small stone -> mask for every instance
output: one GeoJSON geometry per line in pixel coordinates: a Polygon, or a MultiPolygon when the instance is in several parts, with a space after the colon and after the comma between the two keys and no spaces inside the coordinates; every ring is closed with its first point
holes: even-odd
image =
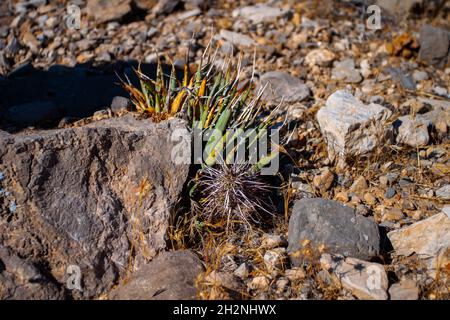
{"type": "Polygon", "coordinates": [[[220,31],[220,37],[229,42],[233,44],[233,45],[247,47],[253,46],[256,43],[253,39],[246,35],[239,33],[223,29],[221,30],[220,31]]]}
{"type": "Polygon", "coordinates": [[[271,249],[279,247],[287,247],[287,240],[281,235],[263,234],[261,242],[262,247],[267,249],[271,249]]]}
{"type": "Polygon", "coordinates": [[[389,181],[388,182],[388,177],[386,176],[381,176],[379,179],[381,185],[383,186],[387,186],[389,181]]]}
{"type": "Polygon", "coordinates": [[[366,179],[362,176],[359,176],[353,183],[351,187],[350,188],[350,192],[361,193],[368,188],[366,179]]]}
{"type": "Polygon", "coordinates": [[[328,168],[325,170],[320,174],[315,176],[313,180],[313,183],[315,187],[316,188],[322,192],[329,190],[333,183],[334,179],[334,175],[328,168]]]}
{"type": "Polygon", "coordinates": [[[330,66],[332,62],[333,62],[336,56],[333,52],[327,49],[322,49],[318,48],[320,49],[315,49],[311,51],[306,55],[305,59],[305,63],[311,67],[314,66],[318,66],[325,67],[330,66]]]}
{"type": "Polygon", "coordinates": [[[205,280],[213,285],[217,286],[221,286],[230,290],[241,292],[243,285],[239,279],[234,275],[230,273],[226,272],[222,272],[213,270],[213,271],[208,274],[205,279],[205,280]]]}
{"type": "Polygon", "coordinates": [[[266,266],[269,271],[271,271],[279,269],[285,264],[286,258],[286,249],[284,248],[274,248],[276,249],[269,250],[265,253],[263,258],[266,266]]]}
{"type": "Polygon", "coordinates": [[[369,205],[375,205],[377,201],[376,197],[373,194],[369,193],[365,193],[364,196],[364,202],[369,205]]]}
{"type": "Polygon", "coordinates": [[[115,96],[112,101],[111,104],[111,109],[113,112],[113,113],[117,114],[127,110],[131,107],[132,103],[131,103],[130,99],[120,96],[115,96]]]}
{"type": "Polygon", "coordinates": [[[305,278],[306,278],[306,273],[303,268],[299,267],[293,267],[295,268],[285,270],[285,275],[290,281],[294,282],[302,280],[305,278]]]}
{"type": "Polygon", "coordinates": [[[338,193],[337,193],[334,198],[337,201],[343,202],[347,202],[349,201],[349,197],[347,192],[343,191],[342,191],[338,193]]]}
{"type": "Polygon", "coordinates": [[[332,72],[332,79],[341,80],[342,80],[348,83],[358,83],[362,81],[362,77],[360,73],[356,70],[355,65],[355,61],[352,59],[346,59],[339,62],[335,62],[334,65],[332,72]]]}
{"type": "Polygon", "coordinates": [[[448,184],[436,190],[436,196],[441,199],[446,200],[450,200],[450,184],[448,184]]]}
{"type": "Polygon", "coordinates": [[[283,293],[285,291],[289,284],[289,280],[285,278],[280,278],[282,279],[277,280],[276,285],[276,292],[279,294],[283,293]]]}
{"type": "Polygon", "coordinates": [[[394,197],[396,193],[396,190],[394,188],[390,187],[386,190],[384,197],[385,196],[386,199],[390,199],[394,197]]]}
{"type": "Polygon", "coordinates": [[[448,93],[447,89],[439,86],[434,86],[432,89],[435,94],[437,95],[446,97],[448,94],[448,93]]]}
{"type": "Polygon", "coordinates": [[[419,290],[416,284],[413,280],[408,279],[404,279],[406,280],[403,280],[398,283],[393,284],[389,289],[389,293],[391,301],[392,300],[418,300],[419,298],[419,290]]]}
{"type": "Polygon", "coordinates": [[[233,274],[243,280],[247,278],[248,278],[250,270],[249,271],[249,266],[244,262],[235,270],[233,274]]]}
{"type": "Polygon", "coordinates": [[[254,278],[253,278],[249,285],[249,288],[253,290],[267,290],[270,283],[268,278],[264,276],[258,276],[254,278]]]}
{"type": "Polygon", "coordinates": [[[386,221],[395,222],[400,221],[404,216],[402,210],[397,208],[393,208],[389,209],[386,209],[382,210],[382,215],[381,217],[382,221],[386,221]]]}
{"type": "Polygon", "coordinates": [[[258,87],[260,89],[267,85],[267,86],[263,94],[264,99],[274,103],[279,103],[283,101],[287,103],[301,102],[310,96],[310,91],[308,87],[299,79],[293,76],[288,73],[279,71],[272,71],[264,74],[261,77],[260,83],[258,87]]]}
{"type": "Polygon", "coordinates": [[[232,17],[241,17],[249,20],[256,24],[257,23],[275,21],[282,18],[287,16],[290,12],[290,10],[282,9],[274,7],[269,6],[265,4],[255,4],[257,5],[250,6],[240,7],[232,11],[232,17]]]}
{"type": "Polygon", "coordinates": [[[413,78],[414,80],[419,82],[421,81],[428,80],[429,78],[428,73],[424,71],[415,70],[413,73],[413,78]]]}

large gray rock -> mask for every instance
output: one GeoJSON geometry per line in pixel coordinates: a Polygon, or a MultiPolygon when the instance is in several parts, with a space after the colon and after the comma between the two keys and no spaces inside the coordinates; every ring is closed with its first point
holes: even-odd
{"type": "Polygon", "coordinates": [[[259,88],[262,88],[267,85],[263,95],[264,99],[271,102],[278,103],[282,100],[287,103],[293,103],[300,102],[304,100],[310,96],[310,90],[300,79],[293,76],[288,73],[279,71],[273,71],[265,73],[261,76],[259,88]]]}
{"type": "MultiPolygon", "coordinates": [[[[9,208],[0,207],[0,244],[11,248],[15,254],[44,268],[59,284],[64,284],[68,265],[78,265],[82,275],[82,292],[71,291],[75,297],[92,297],[102,293],[113,285],[128,267],[131,245],[133,241],[137,266],[153,257],[166,246],[165,238],[170,212],[178,199],[188,174],[189,165],[175,165],[171,160],[172,143],[171,135],[174,130],[185,127],[185,122],[177,118],[156,124],[148,120],[137,120],[131,115],[121,118],[114,118],[89,124],[81,127],[36,132],[32,134],[11,135],[0,131],[0,168],[3,178],[0,182],[0,187],[9,194],[9,208]]],[[[0,196],[0,204],[4,203],[5,191],[0,196]]]]}
{"type": "Polygon", "coordinates": [[[357,214],[354,209],[343,205],[336,201],[317,198],[311,199],[303,199],[295,202],[289,222],[289,241],[288,251],[292,262],[297,266],[301,264],[304,259],[297,253],[303,248],[302,243],[308,239],[315,248],[325,244],[325,249],[328,253],[337,254],[341,254],[345,256],[366,260],[379,254],[380,244],[380,238],[377,225],[373,220],[357,214]]]}
{"type": "Polygon", "coordinates": [[[196,255],[189,251],[180,251],[166,252],[159,255],[152,261],[148,264],[143,266],[137,271],[131,275],[130,279],[123,286],[119,286],[111,292],[110,299],[117,300],[192,300],[196,298],[197,291],[195,286],[197,278],[203,271],[203,265],[196,255]]]}
{"type": "Polygon", "coordinates": [[[450,39],[450,33],[446,30],[434,27],[430,25],[426,25],[421,28],[420,32],[419,41],[420,44],[419,59],[429,64],[440,68],[444,67],[449,59],[450,39]]]}
{"type": "Polygon", "coordinates": [[[324,107],[319,110],[316,116],[322,133],[327,141],[328,151],[330,158],[340,157],[344,158],[348,156],[362,156],[367,155],[376,148],[384,144],[391,139],[393,130],[391,125],[387,125],[387,121],[391,114],[390,110],[378,104],[373,103],[366,105],[352,95],[348,92],[343,90],[338,90],[329,96],[324,107]]]}

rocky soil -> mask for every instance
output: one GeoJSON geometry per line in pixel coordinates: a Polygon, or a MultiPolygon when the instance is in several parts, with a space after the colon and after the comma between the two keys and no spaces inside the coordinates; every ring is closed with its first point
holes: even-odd
{"type": "Polygon", "coordinates": [[[450,3],[445,1],[406,0],[388,1],[305,1],[99,0],[9,0],[0,2],[0,299],[450,299],[450,163],[449,152],[450,100],[450,3]],[[187,55],[194,69],[210,39],[218,50],[216,64],[223,63],[228,56],[243,54],[243,79],[250,79],[254,68],[259,88],[268,84],[263,97],[269,109],[282,102],[277,120],[287,122],[285,153],[282,157],[273,220],[247,233],[227,233],[199,224],[192,230],[184,203],[190,166],[171,163],[172,132],[187,125],[179,117],[156,123],[130,112],[130,103],[115,74],[131,76],[138,62],[142,62],[144,72],[154,76],[156,59],[182,67],[187,55]],[[375,3],[381,7],[381,30],[367,28],[367,5],[375,3]],[[67,27],[69,3],[80,7],[80,29],[67,27]],[[82,278],[79,288],[69,286],[68,266],[79,266],[82,278]]]}

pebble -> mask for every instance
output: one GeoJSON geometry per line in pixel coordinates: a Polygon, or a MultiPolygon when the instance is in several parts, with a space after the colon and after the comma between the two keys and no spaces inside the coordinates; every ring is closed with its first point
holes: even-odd
{"type": "Polygon", "coordinates": [[[396,193],[396,190],[394,188],[390,187],[388,187],[384,195],[386,199],[390,199],[394,197],[396,193]]]}

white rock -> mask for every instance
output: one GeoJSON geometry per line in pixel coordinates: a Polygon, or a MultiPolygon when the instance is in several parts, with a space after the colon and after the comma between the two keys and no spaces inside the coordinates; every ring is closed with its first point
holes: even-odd
{"type": "Polygon", "coordinates": [[[332,79],[341,80],[342,80],[348,83],[358,83],[362,81],[362,77],[360,73],[356,70],[355,65],[355,61],[352,59],[345,59],[341,61],[339,61],[334,63],[334,67],[332,71],[332,79]]]}
{"type": "Polygon", "coordinates": [[[431,217],[408,226],[401,229],[392,231],[387,234],[390,240],[397,256],[408,256],[415,253],[427,264],[429,273],[433,278],[436,274],[436,269],[450,263],[450,219],[444,211],[431,217]]]}
{"type": "Polygon", "coordinates": [[[265,290],[269,287],[270,281],[269,283],[269,279],[264,276],[258,276],[254,278],[253,279],[249,284],[249,288],[255,290],[259,289],[260,290],[265,290]]]}
{"type": "Polygon", "coordinates": [[[423,146],[428,144],[429,140],[428,128],[432,125],[431,121],[422,115],[418,114],[414,117],[410,115],[399,117],[395,123],[394,121],[394,127],[398,127],[398,133],[396,139],[397,143],[403,143],[413,147],[423,146]]]}
{"type": "Polygon", "coordinates": [[[249,269],[248,265],[244,262],[234,271],[234,275],[242,279],[246,279],[248,277],[249,273],[249,269]]]}
{"type": "Polygon", "coordinates": [[[341,256],[333,256],[329,254],[323,254],[320,260],[321,265],[323,269],[333,273],[339,280],[344,288],[351,291],[357,298],[364,300],[387,300],[388,279],[384,268],[381,264],[367,262],[365,261],[353,258],[347,258],[345,259],[341,256]]]}
{"type": "Polygon", "coordinates": [[[330,158],[361,155],[366,155],[381,144],[384,144],[392,134],[392,126],[387,124],[387,120],[391,114],[390,110],[378,104],[372,104],[365,105],[348,92],[343,90],[338,90],[327,99],[326,105],[319,110],[317,114],[317,118],[322,134],[326,137],[330,158]]]}
{"type": "Polygon", "coordinates": [[[276,235],[264,233],[262,237],[261,242],[261,246],[267,249],[272,249],[278,247],[286,247],[287,245],[287,240],[281,235],[276,235]]]}
{"type": "Polygon", "coordinates": [[[258,4],[251,6],[247,6],[233,10],[232,15],[234,17],[242,17],[255,23],[274,21],[280,18],[288,15],[290,11],[288,10],[269,6],[265,4],[258,4]]]}
{"type": "Polygon", "coordinates": [[[428,80],[429,77],[427,72],[423,71],[415,70],[412,75],[414,80],[417,81],[421,81],[428,80]]]}

